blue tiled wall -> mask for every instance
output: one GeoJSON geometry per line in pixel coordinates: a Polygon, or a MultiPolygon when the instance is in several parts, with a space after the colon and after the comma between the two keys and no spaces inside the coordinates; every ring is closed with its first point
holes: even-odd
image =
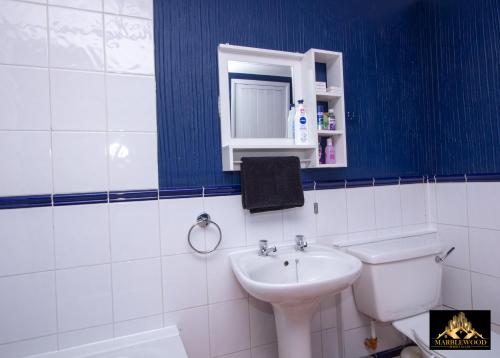
{"type": "Polygon", "coordinates": [[[432,101],[428,102],[432,136],[431,148],[434,155],[430,170],[439,175],[471,173],[500,173],[500,0],[479,0],[475,1],[457,0],[435,0],[427,3],[423,14],[424,24],[423,30],[429,33],[427,41],[423,43],[422,51],[427,55],[425,75],[431,86],[432,101]]]}
{"type": "Polygon", "coordinates": [[[218,83],[217,68],[217,45],[221,43],[302,52],[314,47],[344,52],[344,67],[348,140],[348,168],[304,170],[304,180],[334,180],[343,179],[499,171],[498,122],[494,109],[498,109],[498,81],[498,69],[490,59],[498,58],[498,47],[487,43],[498,36],[498,6],[494,0],[475,1],[473,19],[466,19],[466,1],[457,1],[457,9],[449,9],[439,1],[391,0],[381,1],[355,0],[316,0],[310,1],[288,0],[209,0],[175,1],[155,0],[155,25],[160,188],[235,184],[239,183],[239,173],[222,172],[219,121],[217,110],[218,83]],[[481,35],[483,39],[465,45],[459,40],[481,35]],[[472,98],[471,103],[461,97],[463,87],[472,98]],[[488,21],[481,25],[481,16],[486,16],[488,21]],[[463,51],[473,52],[460,59],[463,51]],[[490,70],[480,72],[484,65],[490,70]]]}

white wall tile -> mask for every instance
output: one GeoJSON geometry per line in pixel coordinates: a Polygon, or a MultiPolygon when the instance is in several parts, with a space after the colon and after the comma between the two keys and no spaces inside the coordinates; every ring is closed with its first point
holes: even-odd
{"type": "Polygon", "coordinates": [[[399,185],[389,185],[385,186],[378,186],[374,187],[376,220],[376,225],[377,229],[380,229],[394,227],[402,225],[402,220],[401,197],[399,185]]]}
{"type": "MultiPolygon", "coordinates": [[[[203,203],[201,198],[185,198],[180,199],[174,199],[160,200],[160,219],[161,249],[162,255],[167,255],[191,252],[194,252],[189,246],[187,240],[187,234],[190,228],[196,221],[197,216],[203,212],[203,203]]],[[[194,228],[191,234],[191,241],[196,248],[205,249],[204,229],[194,228]]]]}
{"type": "Polygon", "coordinates": [[[470,243],[471,270],[480,273],[492,275],[500,278],[500,231],[472,228],[469,229],[470,243]]]}
{"type": "Polygon", "coordinates": [[[494,332],[498,334],[500,334],[500,325],[498,325],[492,324],[491,326],[492,332],[494,332]]]}
{"type": "Polygon", "coordinates": [[[104,70],[103,26],[103,20],[101,14],[91,12],[55,7],[49,7],[50,52],[50,65],[56,67],[91,70],[104,70]]]}
{"type": "Polygon", "coordinates": [[[438,227],[438,237],[444,244],[444,252],[448,251],[451,247],[455,247],[455,249],[446,259],[444,263],[446,265],[452,266],[466,270],[470,270],[469,255],[469,235],[467,227],[455,226],[439,224],[438,227]]]}
{"type": "Polygon", "coordinates": [[[322,332],[316,332],[311,334],[311,348],[312,358],[323,358],[322,336],[322,332]]]}
{"type": "Polygon", "coordinates": [[[209,358],[210,354],[208,312],[208,306],[194,308],[168,313],[165,314],[165,327],[174,324],[179,328],[181,338],[189,358],[209,358]]]}
{"type": "Polygon", "coordinates": [[[251,296],[250,295],[249,302],[250,326],[250,337],[251,347],[254,347],[277,341],[275,320],[272,306],[269,303],[258,300],[251,296]]]}
{"type": "Polygon", "coordinates": [[[109,74],[106,78],[107,97],[108,105],[108,122],[109,130],[114,131],[127,131],[156,132],[156,89],[154,77],[148,76],[121,75],[115,74],[109,74]]]}
{"type": "Polygon", "coordinates": [[[312,317],[311,324],[311,332],[316,332],[321,331],[322,327],[321,326],[321,308],[322,307],[318,306],[312,317]]]}
{"type": "Polygon", "coordinates": [[[405,184],[400,186],[402,211],[403,225],[408,225],[421,224],[426,222],[426,189],[425,184],[405,184]]]}
{"type": "Polygon", "coordinates": [[[482,309],[491,310],[491,321],[495,324],[500,324],[500,278],[474,273],[471,273],[473,293],[473,309],[482,309]]]}
{"type": "Polygon", "coordinates": [[[64,268],[85,265],[90,265],[106,263],[110,262],[110,249],[108,229],[109,222],[108,215],[108,204],[90,204],[86,205],[82,205],[62,206],[54,208],[54,223],[56,264],[57,268],[64,268]]]}
{"type": "Polygon", "coordinates": [[[250,348],[249,313],[248,301],[245,299],[214,304],[209,306],[210,338],[211,356],[217,356],[230,353],[250,348]]]}
{"type": "Polygon", "coordinates": [[[468,183],[468,204],[469,222],[470,226],[495,229],[500,230],[500,182],[492,182],[490,183],[468,183]]]}
{"type": "Polygon", "coordinates": [[[53,159],[54,181],[54,191],[57,193],[68,193],[106,191],[108,187],[106,155],[106,133],[68,132],[53,132],[52,137],[53,159]]]}
{"type": "MultiPolygon", "coordinates": [[[[113,309],[115,321],[120,321],[159,314],[163,312],[162,301],[161,264],[159,258],[119,263],[113,264],[113,309]]],[[[173,286],[169,289],[175,289],[173,286]]]]}
{"type": "Polygon", "coordinates": [[[157,138],[156,133],[109,133],[108,138],[109,165],[110,185],[110,190],[158,189],[157,138]]]}
{"type": "Polygon", "coordinates": [[[122,72],[131,73],[150,74],[154,74],[154,59],[153,28],[151,20],[146,20],[109,15],[105,15],[105,33],[106,55],[106,67],[109,72],[122,72]]]}
{"type": "Polygon", "coordinates": [[[163,258],[163,283],[165,312],[173,311],[207,304],[206,262],[204,257],[195,256],[194,254],[183,254],[181,255],[168,256],[163,258]]]}
{"type": "Polygon", "coordinates": [[[347,196],[347,206],[348,228],[348,232],[354,232],[372,230],[376,228],[375,217],[374,187],[364,187],[362,188],[350,188],[346,190],[347,196]]]}
{"type": "Polygon", "coordinates": [[[54,268],[54,256],[52,218],[52,208],[48,207],[41,208],[16,209],[12,210],[0,210],[0,222],[2,247],[0,251],[0,276],[26,273],[45,270],[49,270],[54,268]]]}
{"type": "Polygon", "coordinates": [[[347,214],[346,193],[345,189],[335,189],[331,190],[321,190],[316,192],[316,201],[318,202],[317,229],[318,236],[342,234],[347,232],[347,214]]]}
{"type": "Polygon", "coordinates": [[[60,331],[74,330],[111,323],[113,318],[112,315],[112,302],[110,265],[104,265],[61,270],[56,271],[57,281],[58,319],[60,331]]]}
{"type": "Polygon", "coordinates": [[[158,201],[148,201],[117,203],[110,204],[110,225],[111,247],[111,253],[113,261],[118,261],[150,257],[160,256],[159,215],[158,201]]]}
{"type": "Polygon", "coordinates": [[[0,88],[0,129],[15,130],[50,130],[49,78],[47,69],[32,68],[0,65],[0,82],[2,85],[0,88]]]}
{"type": "Polygon", "coordinates": [[[97,11],[102,11],[102,0],[48,0],[49,5],[58,5],[67,7],[71,7],[75,8],[82,9],[97,11]]]}
{"type": "Polygon", "coordinates": [[[355,304],[353,292],[352,287],[348,287],[350,288],[345,289],[340,293],[341,317],[343,325],[344,330],[347,330],[360,327],[368,325],[370,321],[369,317],[358,311],[355,304]]]}
{"type": "Polygon", "coordinates": [[[457,309],[472,309],[471,296],[471,279],[470,272],[446,266],[443,267],[442,288],[442,303],[447,306],[457,309]]]}
{"type": "Polygon", "coordinates": [[[85,72],[64,70],[51,70],[51,92],[52,130],[67,130],[106,131],[106,102],[104,76],[102,73],[85,72]]]}
{"type": "Polygon", "coordinates": [[[39,66],[47,66],[48,59],[47,36],[47,30],[46,7],[35,4],[22,3],[17,1],[2,1],[0,7],[0,49],[0,62],[4,63],[39,66]]]}
{"type": "Polygon", "coordinates": [[[265,345],[257,347],[252,348],[251,350],[252,358],[278,358],[278,348],[277,343],[273,343],[271,344],[265,345]]]}
{"type": "Polygon", "coordinates": [[[437,209],[438,222],[440,223],[456,225],[462,225],[464,226],[468,224],[467,215],[467,202],[466,183],[436,183],[437,209]]]}
{"type": "Polygon", "coordinates": [[[229,250],[217,250],[214,254],[207,256],[207,269],[208,291],[208,302],[212,303],[248,297],[246,291],[241,287],[233,273],[232,269],[230,265],[229,254],[233,251],[229,250]]]}
{"type": "Polygon", "coordinates": [[[63,349],[67,348],[86,344],[109,339],[113,338],[113,325],[103,325],[105,326],[100,326],[88,328],[81,330],[66,332],[59,334],[59,349],[63,349]]]}
{"type": "MultiPolygon", "coordinates": [[[[241,247],[246,245],[245,218],[242,206],[241,195],[229,196],[207,197],[204,200],[204,206],[205,210],[220,227],[223,234],[223,238],[219,248],[241,247]]],[[[219,233],[214,226],[208,226],[206,230],[207,247],[214,247],[219,237],[219,233]]]]}
{"type": "Polygon", "coordinates": [[[323,358],[340,358],[339,346],[339,342],[338,331],[335,327],[327,330],[322,331],[322,342],[323,358]]]}
{"type": "Polygon", "coordinates": [[[252,358],[251,355],[251,350],[245,350],[237,352],[222,356],[219,357],[221,358],[252,358]]]}
{"type": "Polygon", "coordinates": [[[268,240],[270,244],[284,241],[283,240],[283,211],[275,211],[251,214],[248,210],[245,210],[245,218],[247,245],[253,246],[258,244],[259,240],[268,240]]]}
{"type": "Polygon", "coordinates": [[[10,196],[36,194],[47,194],[52,193],[52,176],[50,156],[51,141],[50,140],[50,132],[44,132],[10,131],[8,132],[0,132],[0,166],[2,169],[2,175],[0,175],[0,196],[10,196]]]}
{"type": "Polygon", "coordinates": [[[437,188],[436,190],[437,185],[435,182],[431,182],[429,181],[426,185],[427,190],[426,201],[426,209],[427,221],[430,223],[436,223],[437,221],[437,188]]]}
{"type": "Polygon", "coordinates": [[[0,330],[0,344],[8,342],[52,334],[56,332],[56,305],[54,272],[44,272],[40,273],[0,278],[0,315],[1,319],[0,330]]]}
{"type": "Polygon", "coordinates": [[[153,17],[153,4],[152,0],[104,0],[104,11],[116,14],[126,15],[133,16],[142,17],[152,19],[153,17]]]}
{"type": "Polygon", "coordinates": [[[160,329],[163,325],[163,314],[159,314],[161,315],[157,315],[141,318],[115,323],[114,329],[115,337],[125,336],[137,333],[151,330],[160,329]]]}
{"type": "Polygon", "coordinates": [[[330,294],[322,298],[321,305],[321,329],[328,329],[333,327],[337,327],[337,313],[338,305],[337,301],[339,298],[337,294],[335,295],[330,294]]]}
{"type": "Polygon", "coordinates": [[[0,345],[0,356],[3,358],[17,358],[31,355],[41,353],[53,351],[57,350],[57,335],[51,335],[38,338],[36,338],[0,345]]]}
{"type": "Polygon", "coordinates": [[[316,236],[316,216],[314,213],[315,191],[306,191],[304,194],[304,206],[285,210],[283,210],[284,234],[284,241],[294,241],[296,235],[304,235],[306,240],[313,240],[316,236]]]}

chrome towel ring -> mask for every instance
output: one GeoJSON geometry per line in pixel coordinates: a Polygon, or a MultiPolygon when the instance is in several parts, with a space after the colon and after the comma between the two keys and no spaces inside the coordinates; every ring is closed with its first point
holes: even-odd
{"type": "Polygon", "coordinates": [[[196,252],[202,254],[208,254],[216,250],[219,246],[221,242],[222,238],[222,234],[220,226],[216,222],[212,221],[210,215],[207,213],[202,213],[197,217],[197,221],[191,227],[188,232],[188,243],[191,248],[196,252]],[[219,238],[217,243],[213,249],[205,251],[206,250],[200,250],[194,247],[191,241],[191,234],[193,229],[197,226],[202,228],[206,228],[209,224],[214,224],[217,229],[219,233],[219,238]]]}

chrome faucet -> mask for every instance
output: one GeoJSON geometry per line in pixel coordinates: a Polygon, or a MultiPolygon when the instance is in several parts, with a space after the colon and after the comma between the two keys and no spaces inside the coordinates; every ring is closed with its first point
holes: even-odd
{"type": "Polygon", "coordinates": [[[304,241],[304,235],[296,235],[295,240],[295,250],[300,251],[304,251],[304,250],[308,245],[306,241],[304,241]]]}
{"type": "Polygon", "coordinates": [[[266,240],[260,240],[259,243],[259,255],[262,256],[270,256],[268,255],[272,252],[276,252],[277,250],[276,246],[270,247],[268,247],[268,241],[266,240]]]}

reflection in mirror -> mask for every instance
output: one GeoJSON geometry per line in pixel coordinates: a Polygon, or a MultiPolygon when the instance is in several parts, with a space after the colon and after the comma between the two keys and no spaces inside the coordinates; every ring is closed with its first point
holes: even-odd
{"type": "Polygon", "coordinates": [[[290,66],[285,66],[235,61],[228,61],[228,71],[230,91],[231,115],[231,133],[233,138],[282,138],[291,137],[287,124],[287,119],[290,106],[293,102],[292,85],[292,70],[290,66]]]}

